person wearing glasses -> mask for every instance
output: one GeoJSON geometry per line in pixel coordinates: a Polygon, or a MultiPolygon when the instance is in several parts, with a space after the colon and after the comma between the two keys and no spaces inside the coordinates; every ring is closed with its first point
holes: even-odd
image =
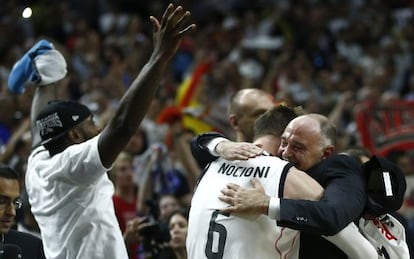
{"type": "Polygon", "coordinates": [[[0,231],[1,237],[0,252],[0,256],[7,256],[3,258],[42,259],[46,258],[45,257],[43,250],[42,240],[31,234],[21,232],[11,229],[14,224],[16,214],[16,210],[22,208],[22,201],[19,199],[20,195],[20,183],[18,175],[12,168],[0,163],[0,231]],[[17,256],[21,254],[21,258],[17,256]],[[17,255],[14,257],[11,255],[17,255]]]}

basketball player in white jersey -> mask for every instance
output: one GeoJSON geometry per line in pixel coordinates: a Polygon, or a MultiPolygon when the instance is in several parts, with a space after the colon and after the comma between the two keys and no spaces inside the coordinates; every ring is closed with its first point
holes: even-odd
{"type": "MultiPolygon", "coordinates": [[[[246,161],[228,161],[221,158],[210,164],[194,194],[191,205],[187,240],[188,258],[236,258],[241,259],[246,258],[278,258],[278,251],[274,244],[279,236],[277,229],[276,222],[263,215],[255,218],[219,214],[217,209],[226,205],[217,198],[227,183],[232,182],[244,186],[249,186],[252,178],[258,179],[265,188],[268,195],[275,197],[286,197],[298,199],[318,200],[322,194],[321,186],[305,173],[293,167],[287,162],[272,156],[260,156],[246,161]]],[[[258,138],[254,143],[263,143],[268,137],[258,138]]],[[[292,248],[299,240],[292,240],[292,248]]]]}
{"type": "MultiPolygon", "coordinates": [[[[221,189],[231,182],[244,186],[251,186],[251,180],[254,178],[260,181],[269,196],[296,199],[319,200],[323,193],[322,188],[319,184],[304,172],[297,169],[287,162],[276,157],[268,155],[263,155],[247,160],[228,161],[220,158],[208,165],[204,174],[193,196],[190,212],[187,240],[187,245],[188,258],[197,259],[207,258],[211,259],[228,258],[246,259],[257,258],[297,258],[297,247],[299,243],[297,231],[282,231],[276,226],[276,222],[263,215],[256,217],[239,217],[235,215],[224,215],[219,213],[218,209],[227,205],[217,199],[221,189]],[[281,239],[281,235],[293,235],[290,237],[281,239]],[[277,242],[282,239],[283,243],[277,242]]],[[[268,134],[261,136],[257,136],[254,143],[260,145],[266,150],[276,153],[280,133],[276,131],[272,134],[268,134]]],[[[277,125],[279,121],[270,116],[262,117],[262,119],[272,119],[277,125]]],[[[267,211],[267,203],[263,206],[267,211]]],[[[274,127],[280,128],[280,124],[274,127]]]]}
{"type": "MultiPolygon", "coordinates": [[[[281,197],[293,199],[300,199],[319,200],[321,193],[321,186],[312,180],[309,175],[297,169],[286,162],[275,157],[265,156],[260,156],[256,158],[242,161],[240,160],[231,162],[220,158],[209,165],[194,194],[191,207],[187,240],[188,258],[235,258],[239,259],[248,258],[276,258],[293,259],[299,257],[299,231],[286,228],[276,227],[276,222],[268,221],[265,215],[272,213],[268,209],[269,201],[263,200],[263,206],[256,209],[260,211],[249,211],[255,215],[266,214],[259,216],[241,217],[220,213],[215,209],[227,206],[217,199],[221,190],[227,183],[232,182],[244,187],[251,185],[250,179],[254,179],[261,183],[267,195],[273,194],[277,197],[281,197]]],[[[256,121],[256,133],[258,124],[262,126],[261,132],[266,135],[257,136],[254,143],[260,145],[263,149],[275,154],[280,140],[280,132],[291,118],[289,114],[289,108],[274,108],[263,115],[256,121]]],[[[354,245],[347,248],[347,253],[350,258],[375,258],[377,252],[358,231],[356,227],[351,224],[335,236],[328,238],[333,243],[341,242],[354,245]]]]}

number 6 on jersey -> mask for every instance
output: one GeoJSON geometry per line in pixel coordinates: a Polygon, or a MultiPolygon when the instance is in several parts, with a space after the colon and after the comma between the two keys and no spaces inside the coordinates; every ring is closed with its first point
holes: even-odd
{"type": "Polygon", "coordinates": [[[220,214],[218,210],[215,210],[212,214],[210,221],[207,240],[205,251],[205,253],[208,259],[222,259],[223,257],[223,253],[226,240],[227,236],[227,231],[225,227],[221,224],[215,222],[216,218],[217,218],[218,214],[220,214]],[[213,250],[213,246],[214,244],[214,248],[213,250]],[[218,236],[218,241],[217,239],[218,236]]]}

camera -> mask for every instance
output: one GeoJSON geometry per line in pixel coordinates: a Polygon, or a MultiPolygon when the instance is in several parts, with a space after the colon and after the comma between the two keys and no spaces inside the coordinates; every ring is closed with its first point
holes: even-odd
{"type": "Polygon", "coordinates": [[[165,254],[168,254],[169,248],[168,242],[169,238],[169,232],[158,222],[152,217],[149,217],[147,223],[151,223],[146,226],[140,229],[140,234],[142,238],[142,245],[146,255],[154,259],[159,259],[170,258],[165,254]]]}
{"type": "Polygon", "coordinates": [[[151,217],[150,216],[147,222],[150,223],[150,224],[140,229],[140,235],[146,239],[152,239],[158,241],[165,239],[163,236],[162,230],[160,224],[151,217]]]}

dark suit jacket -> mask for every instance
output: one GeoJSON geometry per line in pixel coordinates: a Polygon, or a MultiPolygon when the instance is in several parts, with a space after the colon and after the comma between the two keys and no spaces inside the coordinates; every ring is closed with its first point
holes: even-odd
{"type": "Polygon", "coordinates": [[[211,162],[217,159],[218,158],[212,155],[211,155],[206,147],[205,143],[217,137],[221,137],[225,138],[225,136],[219,133],[214,132],[210,132],[208,133],[204,133],[194,137],[190,143],[191,151],[193,156],[196,160],[201,168],[205,168],[206,165],[211,162]]]}
{"type": "MultiPolygon", "coordinates": [[[[301,231],[300,254],[301,259],[347,258],[341,250],[321,237],[320,235],[332,235],[337,233],[351,222],[359,218],[362,214],[367,199],[364,181],[362,177],[361,166],[357,160],[345,155],[334,155],[311,168],[307,173],[322,185],[325,189],[324,195],[319,202],[314,202],[302,200],[295,200],[281,199],[280,205],[281,211],[281,217],[277,225],[287,227],[301,231]]],[[[223,136],[221,134],[213,133],[198,135],[191,143],[191,147],[193,155],[198,161],[200,165],[204,166],[217,158],[209,153],[203,144],[215,137],[223,136]]]]}
{"type": "Polygon", "coordinates": [[[278,223],[283,226],[317,234],[328,235],[332,235],[337,233],[352,221],[361,216],[366,202],[366,191],[360,164],[352,157],[345,155],[335,155],[324,160],[306,172],[324,187],[325,191],[323,196],[319,202],[306,201],[300,200],[291,200],[281,199],[281,217],[278,223]]]}
{"type": "Polygon", "coordinates": [[[367,200],[365,185],[362,175],[360,164],[354,158],[344,155],[334,155],[311,168],[307,173],[322,185],[325,189],[324,195],[319,202],[302,201],[281,199],[281,217],[277,225],[293,228],[301,231],[300,250],[300,259],[308,259],[315,258],[322,259],[334,258],[338,259],[347,257],[342,251],[320,236],[321,234],[326,235],[332,235],[338,232],[351,222],[357,219],[362,215],[367,200]]]}
{"type": "Polygon", "coordinates": [[[39,238],[30,234],[14,230],[10,230],[7,234],[4,235],[4,244],[15,244],[21,248],[22,252],[23,259],[45,259],[42,242],[39,238]]]}

